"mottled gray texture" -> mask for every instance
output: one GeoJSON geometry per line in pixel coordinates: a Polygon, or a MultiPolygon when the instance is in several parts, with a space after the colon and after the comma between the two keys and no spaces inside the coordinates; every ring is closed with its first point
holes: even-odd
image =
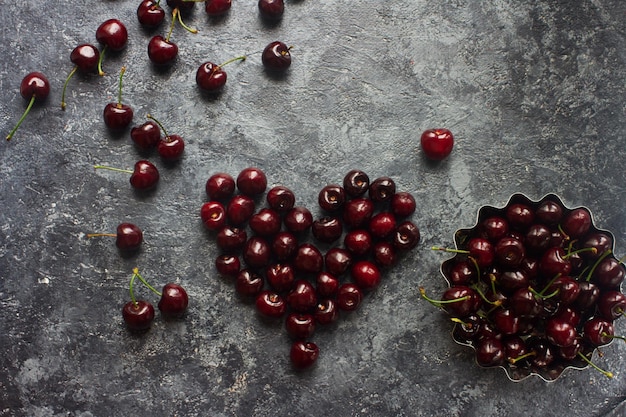
{"type": "MultiPolygon", "coordinates": [[[[419,284],[435,294],[445,286],[437,271],[443,255],[427,249],[434,244],[451,244],[454,230],[472,225],[481,204],[503,205],[512,193],[523,192],[535,199],[552,192],[561,195],[569,206],[586,205],[593,211],[597,225],[615,232],[617,255],[626,253],[625,178],[626,4],[623,0],[347,1],[288,1],[282,23],[270,28],[259,20],[255,1],[235,1],[227,18],[210,22],[199,4],[186,22],[201,31],[195,36],[176,27],[172,39],[180,45],[180,58],[172,70],[155,71],[147,61],[146,46],[151,33],[141,29],[134,14],[139,1],[23,1],[1,5],[0,129],[5,135],[26,106],[17,89],[23,76],[34,69],[46,72],[54,88],[46,105],[36,107],[11,142],[0,145],[0,411],[1,416],[307,416],[622,416],[626,411],[626,343],[610,344],[599,363],[616,373],[612,381],[593,371],[568,371],[554,384],[532,378],[515,385],[499,370],[483,370],[474,365],[472,351],[451,341],[445,316],[417,296],[419,284]],[[314,208],[317,191],[326,183],[339,181],[350,168],[361,168],[372,176],[391,175],[401,189],[413,192],[419,203],[414,219],[423,231],[423,245],[389,273],[358,311],[314,337],[323,352],[311,372],[294,373],[287,362],[288,340],[280,325],[263,324],[233,293],[232,283],[217,276],[212,263],[218,251],[210,235],[203,231],[198,218],[207,177],[218,170],[235,174],[248,165],[262,166],[272,184],[282,184],[296,190],[299,203],[314,208]],[[105,131],[101,116],[104,105],[115,97],[120,65],[128,65],[123,99],[135,108],[137,124],[148,111],[187,140],[186,157],[176,166],[165,166],[152,155],[163,175],[157,191],[145,197],[133,193],[125,176],[91,169],[94,162],[129,167],[140,157],[126,134],[116,138],[105,131]],[[134,265],[156,284],[177,280],[189,290],[191,301],[188,317],[179,323],[157,320],[149,334],[130,336],[121,323],[120,308],[127,299],[127,283],[134,265]],[[95,41],[95,28],[108,17],[119,17],[130,30],[128,49],[105,60],[106,77],[78,76],[71,81],[66,112],[59,110],[61,85],[71,68],[69,53],[76,44],[95,41]],[[195,89],[194,72],[203,60],[221,61],[258,50],[277,38],[293,46],[293,65],[285,79],[272,79],[262,70],[259,53],[227,67],[228,86],[218,99],[207,99],[195,89]],[[85,233],[112,230],[121,221],[133,221],[145,230],[146,244],[138,257],[121,258],[111,240],[86,240],[85,233]],[[451,128],[457,137],[452,157],[437,165],[425,160],[419,150],[419,132],[434,125],[451,128]]],[[[626,326],[620,321],[615,332],[626,335],[626,326]]]]}

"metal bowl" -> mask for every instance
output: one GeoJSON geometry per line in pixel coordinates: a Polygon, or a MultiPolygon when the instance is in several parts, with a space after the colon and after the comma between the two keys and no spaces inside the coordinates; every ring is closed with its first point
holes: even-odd
{"type": "MultiPolygon", "coordinates": [[[[573,360],[566,361],[562,359],[553,361],[550,365],[543,367],[538,367],[525,362],[521,365],[512,364],[505,361],[504,365],[495,366],[503,369],[510,380],[516,382],[521,381],[531,376],[536,376],[546,381],[556,381],[566,369],[575,369],[580,370],[590,367],[589,363],[578,356],[573,360]]],[[[459,229],[455,232],[454,239],[456,250],[466,249],[468,240],[475,236],[479,226],[486,218],[497,215],[504,217],[505,208],[512,204],[521,203],[536,209],[543,201],[550,200],[560,205],[563,209],[565,215],[575,209],[566,207],[557,195],[549,194],[539,200],[534,201],[522,194],[513,194],[504,207],[482,206],[478,211],[476,223],[472,228],[459,229]]],[[[453,257],[442,262],[440,270],[449,287],[452,285],[448,277],[452,266],[461,259],[467,258],[467,254],[457,253],[453,257]]],[[[585,207],[578,207],[588,211],[592,220],[590,229],[588,233],[597,232],[603,232],[611,238],[610,256],[615,258],[613,254],[615,237],[611,232],[597,228],[594,224],[590,210],[585,207]]],[[[459,340],[455,335],[458,326],[463,326],[455,322],[452,334],[453,338],[457,344],[471,347],[476,351],[476,343],[472,341],[459,340]]],[[[596,349],[591,347],[582,352],[590,361],[596,349]]]]}

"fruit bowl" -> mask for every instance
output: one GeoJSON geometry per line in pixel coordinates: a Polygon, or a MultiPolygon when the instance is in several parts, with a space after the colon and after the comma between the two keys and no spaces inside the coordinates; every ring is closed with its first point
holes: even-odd
{"type": "Polygon", "coordinates": [[[476,363],[482,367],[501,367],[513,382],[535,375],[547,381],[554,381],[567,369],[584,369],[591,366],[611,378],[611,374],[590,361],[597,348],[611,343],[615,337],[612,323],[626,312],[626,298],[620,288],[626,272],[624,265],[613,255],[614,237],[612,233],[595,227],[591,213],[586,207],[567,208],[558,196],[550,193],[536,202],[521,194],[514,194],[503,208],[484,206],[479,209],[474,227],[456,230],[454,237],[455,248],[433,247],[455,255],[442,263],[440,271],[449,286],[439,301],[430,299],[422,291],[422,296],[447,312],[454,323],[452,333],[455,342],[474,348],[476,363]]]}

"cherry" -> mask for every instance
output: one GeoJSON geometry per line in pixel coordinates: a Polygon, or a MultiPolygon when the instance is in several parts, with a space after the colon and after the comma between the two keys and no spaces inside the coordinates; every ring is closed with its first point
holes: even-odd
{"type": "Polygon", "coordinates": [[[369,232],[365,230],[359,229],[355,229],[350,231],[345,235],[344,240],[344,247],[353,255],[357,257],[362,257],[370,253],[372,249],[373,244],[373,240],[369,232]]]}
{"type": "Polygon", "coordinates": [[[251,236],[245,244],[243,251],[243,258],[247,265],[252,268],[263,268],[269,265],[271,256],[271,248],[265,239],[259,236],[251,236]]]}
{"type": "Polygon", "coordinates": [[[245,228],[241,228],[229,225],[226,225],[217,233],[216,240],[218,247],[227,253],[233,253],[242,250],[247,240],[247,233],[245,228]]]}
{"type": "Polygon", "coordinates": [[[350,228],[366,227],[374,212],[374,204],[372,200],[368,198],[354,198],[354,199],[347,201],[344,206],[343,215],[344,224],[350,228]]]}
{"type": "Polygon", "coordinates": [[[445,159],[452,151],[454,143],[454,138],[450,130],[443,128],[437,129],[429,129],[423,132],[421,135],[420,141],[421,147],[425,155],[430,159],[439,161],[445,159]]]}
{"type": "Polygon", "coordinates": [[[130,179],[131,186],[139,190],[148,190],[154,188],[158,183],[160,176],[159,172],[155,165],[146,160],[138,160],[134,166],[134,170],[127,170],[101,165],[95,165],[93,169],[104,169],[131,174],[130,179]]]}
{"type": "Polygon", "coordinates": [[[294,284],[287,297],[287,303],[292,310],[302,312],[307,312],[312,310],[317,305],[317,297],[315,287],[307,280],[299,279],[294,282],[294,284]]]}
{"type": "Polygon", "coordinates": [[[236,292],[240,295],[246,297],[256,297],[260,293],[263,288],[264,284],[264,280],[261,275],[256,273],[249,269],[241,269],[236,278],[235,285],[236,292]]]}
{"type": "Polygon", "coordinates": [[[553,318],[546,321],[545,331],[547,340],[554,345],[560,347],[567,347],[574,344],[578,335],[574,325],[567,321],[561,318],[553,318]]]}
{"type": "Polygon", "coordinates": [[[564,249],[561,247],[551,247],[544,252],[539,263],[539,272],[549,279],[558,275],[568,275],[571,271],[571,265],[569,261],[566,257],[564,249]]]}
{"type": "Polygon", "coordinates": [[[526,230],[529,226],[533,224],[535,217],[534,211],[527,205],[523,203],[515,203],[507,206],[505,212],[505,216],[510,225],[513,229],[522,230],[526,230]]]}
{"type": "Polygon", "coordinates": [[[330,243],[335,241],[339,239],[343,232],[343,226],[339,218],[331,216],[325,216],[321,218],[314,221],[311,227],[311,231],[314,237],[321,242],[330,243]]]}
{"type": "Polygon", "coordinates": [[[339,309],[335,300],[330,298],[319,301],[316,305],[314,315],[316,322],[322,325],[327,325],[332,323],[338,320],[339,316],[339,309]]]}
{"type": "Polygon", "coordinates": [[[501,366],[504,362],[505,356],[505,351],[500,340],[493,338],[484,338],[478,342],[476,349],[476,360],[479,365],[485,367],[501,366]]]}
{"type": "Polygon", "coordinates": [[[201,208],[200,212],[200,216],[203,224],[208,230],[214,231],[218,231],[222,229],[225,225],[227,220],[226,214],[226,210],[222,203],[215,201],[210,201],[204,203],[201,208]]]}
{"type": "Polygon", "coordinates": [[[214,64],[213,62],[208,61],[200,65],[196,73],[196,82],[201,90],[211,93],[216,93],[222,90],[227,80],[227,73],[223,69],[224,66],[236,61],[242,61],[246,59],[246,56],[241,56],[230,59],[219,65],[214,64]]]}
{"type": "Polygon", "coordinates": [[[104,236],[112,237],[116,237],[116,245],[122,252],[132,252],[137,250],[140,248],[143,241],[143,232],[139,227],[131,223],[124,222],[118,225],[115,233],[92,233],[85,235],[89,238],[104,236]]]}
{"type": "Polygon", "coordinates": [[[567,321],[575,327],[578,327],[582,318],[581,312],[574,307],[568,306],[564,307],[560,307],[558,311],[553,317],[567,321]]]}
{"type": "Polygon", "coordinates": [[[262,63],[267,70],[281,72],[287,70],[291,64],[291,59],[290,48],[284,43],[280,41],[274,41],[267,45],[263,51],[262,56],[262,63]]]}
{"type": "Polygon", "coordinates": [[[265,173],[261,169],[254,167],[250,167],[242,170],[237,177],[236,181],[237,187],[243,194],[253,197],[261,194],[266,191],[267,183],[267,179],[265,173]]]}
{"type": "Polygon", "coordinates": [[[580,253],[583,257],[592,259],[596,259],[608,252],[612,249],[613,241],[612,237],[606,233],[602,232],[598,232],[590,234],[586,238],[582,243],[580,247],[587,248],[592,247],[596,249],[596,251],[587,251],[580,253]]]}
{"type": "Polygon", "coordinates": [[[270,21],[275,21],[279,20],[282,16],[284,12],[284,0],[258,0],[258,6],[261,17],[270,21]]]}
{"type": "Polygon", "coordinates": [[[296,237],[290,232],[286,231],[281,231],[276,234],[273,239],[271,243],[271,248],[272,252],[277,260],[282,261],[286,261],[292,258],[295,254],[297,250],[298,245],[298,241],[296,237]]]}
{"type": "Polygon", "coordinates": [[[594,317],[585,322],[583,329],[583,336],[585,340],[595,347],[602,346],[608,344],[612,341],[614,333],[614,328],[612,322],[598,317],[594,317]]]}
{"type": "Polygon", "coordinates": [[[504,335],[514,335],[518,333],[520,324],[520,318],[513,312],[509,309],[498,309],[493,313],[492,318],[495,326],[498,331],[504,335]]]}
{"type": "Polygon", "coordinates": [[[88,72],[97,70],[98,62],[100,53],[96,47],[90,44],[81,44],[73,49],[70,55],[70,61],[75,65],[66,79],[63,87],[61,101],[61,107],[64,111],[66,106],[65,100],[65,96],[68,83],[77,71],[88,72]]]}
{"type": "Polygon", "coordinates": [[[180,159],[184,151],[185,143],[182,137],[178,135],[170,135],[159,120],[148,114],[147,118],[155,122],[164,133],[164,138],[160,139],[157,145],[157,151],[162,158],[167,161],[176,161],[180,159]]]}
{"type": "Polygon", "coordinates": [[[519,358],[527,354],[527,348],[523,338],[513,335],[502,338],[501,342],[505,352],[505,360],[511,364],[515,364],[519,358]]]}
{"type": "Polygon", "coordinates": [[[338,291],[340,283],[338,279],[333,275],[325,271],[323,271],[317,274],[316,281],[316,290],[318,295],[323,298],[335,297],[338,291]]]}
{"type": "Polygon", "coordinates": [[[529,227],[527,232],[524,238],[524,242],[529,251],[536,254],[542,253],[550,246],[552,238],[552,234],[551,230],[547,227],[541,224],[534,224],[529,227]]]}
{"type": "Polygon", "coordinates": [[[591,277],[592,281],[602,289],[611,290],[619,288],[626,275],[626,269],[621,262],[613,257],[605,257],[595,266],[591,277]]]}
{"type": "Polygon", "coordinates": [[[409,221],[404,221],[397,226],[393,234],[392,238],[392,242],[395,249],[403,251],[407,251],[412,249],[416,247],[419,243],[421,237],[419,229],[413,222],[409,221]]]}
{"type": "Polygon", "coordinates": [[[343,187],[348,196],[355,198],[356,197],[360,197],[368,191],[370,182],[368,175],[364,172],[360,170],[350,170],[344,177],[343,182],[343,187]]]}
{"type": "Polygon", "coordinates": [[[365,291],[369,291],[375,289],[380,284],[381,276],[379,269],[372,261],[362,260],[354,263],[351,269],[351,277],[355,284],[365,291]]]}
{"type": "Polygon", "coordinates": [[[527,287],[521,287],[516,290],[509,299],[511,310],[520,317],[526,317],[533,318],[538,316],[543,310],[541,299],[532,291],[527,287]]]}
{"type": "Polygon", "coordinates": [[[271,318],[280,318],[285,314],[287,307],[285,301],[278,293],[268,290],[263,290],[257,295],[255,304],[258,312],[264,317],[271,318]]]}
{"type": "Polygon", "coordinates": [[[523,243],[518,239],[511,237],[504,237],[497,241],[494,250],[495,256],[500,265],[509,268],[513,268],[520,265],[525,256],[525,248],[523,243]]]}
{"type": "Polygon", "coordinates": [[[398,218],[407,217],[411,215],[415,212],[416,208],[416,202],[414,197],[408,192],[401,191],[395,193],[391,199],[391,212],[398,218]]]}
{"type": "Polygon", "coordinates": [[[20,86],[20,94],[24,99],[29,101],[26,109],[15,126],[6,137],[7,141],[11,140],[13,136],[27,116],[34,104],[36,100],[45,100],[48,96],[50,92],[50,85],[48,79],[40,72],[31,72],[22,79],[20,86]]]}
{"type": "Polygon", "coordinates": [[[626,311],[626,295],[619,291],[613,290],[600,293],[597,303],[598,310],[601,316],[607,320],[612,321],[624,315],[626,311]]]}
{"type": "Polygon", "coordinates": [[[561,226],[566,235],[573,239],[577,239],[584,236],[590,229],[592,222],[591,215],[588,210],[582,208],[578,208],[573,210],[568,214],[564,218],[561,226]]]}
{"type": "Polygon", "coordinates": [[[298,341],[294,341],[290,350],[290,359],[293,367],[299,370],[310,368],[316,361],[319,356],[319,348],[314,342],[298,341]]]}
{"type": "Polygon", "coordinates": [[[371,234],[374,238],[381,239],[389,237],[396,229],[396,220],[394,214],[390,212],[383,212],[376,213],[369,221],[368,229],[371,234]]]}
{"type": "Polygon", "coordinates": [[[241,263],[238,256],[234,255],[226,254],[222,254],[217,257],[215,261],[215,265],[216,269],[221,275],[231,277],[236,277],[239,273],[241,269],[241,263]]]}
{"type": "Polygon", "coordinates": [[[481,237],[489,240],[494,243],[507,236],[509,232],[509,225],[506,219],[500,216],[492,216],[483,220],[480,224],[480,233],[481,237]]]}
{"type": "Polygon", "coordinates": [[[103,76],[102,65],[103,58],[107,50],[119,51],[125,48],[128,40],[128,33],[124,24],[119,19],[109,19],[102,23],[96,30],[96,40],[103,45],[98,62],[98,71],[99,75],[103,76]]]}
{"type": "Polygon", "coordinates": [[[363,298],[363,293],[359,286],[353,283],[344,283],[339,286],[337,297],[337,305],[340,310],[347,311],[352,311],[357,309],[361,303],[363,298]]]}
{"type": "Polygon", "coordinates": [[[160,25],[163,21],[165,17],[165,12],[159,4],[160,0],[156,1],[152,0],[143,0],[138,7],[137,12],[137,17],[140,24],[146,27],[156,27],[160,25]]]}
{"type": "Polygon", "coordinates": [[[231,6],[231,0],[205,0],[205,11],[207,15],[211,17],[222,16],[230,10],[231,6]]]}
{"type": "Polygon", "coordinates": [[[569,306],[576,300],[580,293],[580,289],[579,284],[576,280],[568,276],[560,275],[552,280],[544,293],[550,294],[556,291],[555,297],[559,300],[561,306],[569,306]]]}
{"type": "Polygon", "coordinates": [[[168,36],[164,37],[160,35],[156,35],[151,38],[148,44],[148,56],[151,62],[157,65],[170,65],[175,61],[178,54],[178,46],[169,39],[169,33],[168,36]]]}
{"type": "Polygon", "coordinates": [[[325,266],[327,272],[335,276],[340,276],[344,274],[352,264],[352,254],[344,248],[334,247],[329,249],[324,256],[325,266]]]}
{"type": "Polygon", "coordinates": [[[396,191],[396,185],[394,181],[389,177],[380,177],[371,182],[368,190],[370,199],[375,202],[386,202],[391,200],[396,191]]]}
{"type": "Polygon", "coordinates": [[[535,215],[539,221],[547,225],[552,226],[556,225],[560,223],[563,215],[563,207],[555,201],[550,200],[546,200],[541,202],[535,211],[535,215]]]}
{"type": "Polygon", "coordinates": [[[122,312],[123,319],[129,330],[139,332],[148,330],[151,326],[155,316],[154,307],[148,301],[142,300],[128,301],[123,307],[122,312]]]}
{"type": "Polygon", "coordinates": [[[266,200],[270,208],[271,208],[281,213],[286,213],[294,207],[295,201],[295,196],[293,192],[286,187],[282,186],[276,186],[271,188],[268,192],[266,196],[266,200]]]}
{"type": "Polygon", "coordinates": [[[455,324],[453,332],[453,338],[457,341],[464,343],[469,342],[478,337],[480,328],[481,328],[482,318],[475,314],[470,314],[462,319],[454,318],[450,318],[455,324]]]}
{"type": "Polygon", "coordinates": [[[532,356],[530,357],[530,361],[535,367],[540,368],[545,368],[552,363],[555,359],[556,354],[555,353],[556,349],[545,338],[537,337],[531,337],[526,341],[529,352],[532,352],[532,356]]]}
{"type": "Polygon", "coordinates": [[[242,225],[251,218],[255,211],[255,203],[250,196],[242,195],[235,195],[228,203],[226,208],[228,221],[232,224],[237,226],[242,225]]]}
{"type": "Polygon", "coordinates": [[[290,290],[294,287],[295,281],[295,272],[293,268],[290,264],[273,264],[268,267],[265,274],[268,284],[275,290],[280,293],[282,293],[290,290]]]}
{"type": "Polygon", "coordinates": [[[232,176],[226,173],[220,172],[210,176],[206,183],[205,190],[208,196],[212,200],[224,200],[232,197],[234,193],[236,185],[235,181],[232,176]]]}
{"type": "Polygon", "coordinates": [[[158,304],[158,308],[163,315],[168,318],[179,318],[183,317],[187,309],[188,303],[188,295],[184,288],[178,284],[174,283],[168,283],[163,288],[161,292],[161,298],[158,304]]]}
{"type": "Polygon", "coordinates": [[[476,264],[480,268],[485,268],[491,265],[494,261],[495,255],[493,246],[489,240],[482,238],[473,238],[468,241],[467,249],[455,249],[439,247],[437,246],[431,248],[434,250],[439,250],[449,252],[467,254],[476,264]]]}
{"type": "Polygon", "coordinates": [[[113,130],[122,130],[129,126],[133,118],[133,111],[130,106],[122,103],[122,82],[123,76],[127,68],[123,66],[120,72],[118,87],[118,98],[117,102],[112,102],[107,104],[104,109],[103,114],[104,121],[107,127],[113,130]]]}
{"type": "Polygon", "coordinates": [[[279,232],[281,228],[281,218],[278,212],[270,208],[263,208],[249,218],[249,225],[253,232],[261,236],[272,236],[279,232]]]}
{"type": "Polygon", "coordinates": [[[322,270],[324,261],[322,254],[315,245],[308,243],[302,243],[297,250],[293,261],[295,268],[301,272],[308,273],[318,273],[322,270]]]}
{"type": "Polygon", "coordinates": [[[157,145],[161,139],[161,131],[159,127],[155,122],[150,120],[146,122],[139,126],[136,126],[131,129],[130,135],[132,140],[140,149],[144,150],[148,150],[157,146],[157,145]]]}
{"type": "Polygon", "coordinates": [[[379,267],[389,267],[393,266],[396,262],[397,257],[396,250],[392,243],[384,241],[380,241],[375,243],[372,250],[374,260],[379,267]]]}
{"type": "Polygon", "coordinates": [[[299,233],[304,232],[310,228],[313,222],[313,218],[311,213],[306,207],[296,206],[288,212],[285,216],[283,220],[286,228],[290,231],[294,233],[299,233]]]}
{"type": "Polygon", "coordinates": [[[331,184],[326,186],[321,189],[318,195],[318,203],[320,207],[324,210],[331,212],[337,211],[343,208],[343,206],[346,200],[346,194],[344,188],[336,184],[331,184]]]}
{"type": "Polygon", "coordinates": [[[286,331],[291,338],[297,340],[304,340],[310,338],[314,334],[316,326],[316,321],[314,315],[307,313],[300,313],[294,312],[287,315],[285,322],[286,331]]]}
{"type": "Polygon", "coordinates": [[[450,285],[464,285],[469,284],[476,281],[477,275],[477,270],[474,264],[468,260],[459,260],[450,267],[448,269],[447,265],[444,270],[444,274],[450,285]]]}

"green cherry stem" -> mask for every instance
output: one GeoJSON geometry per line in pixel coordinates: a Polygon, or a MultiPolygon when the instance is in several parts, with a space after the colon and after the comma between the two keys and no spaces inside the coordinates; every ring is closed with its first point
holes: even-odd
{"type": "Polygon", "coordinates": [[[107,49],[107,48],[106,44],[102,49],[99,56],[97,68],[98,70],[98,74],[99,76],[103,76],[106,74],[105,73],[102,68],[102,66],[103,58],[107,49]]]}
{"type": "Polygon", "coordinates": [[[126,173],[131,174],[133,174],[133,171],[131,170],[124,169],[112,167],[104,165],[94,165],[94,169],[105,169],[113,171],[126,173]]]}
{"type": "Polygon", "coordinates": [[[602,332],[601,335],[602,337],[606,337],[614,339],[618,339],[626,342],[626,337],[624,336],[620,336],[611,334],[604,332],[602,332]]]}
{"type": "Polygon", "coordinates": [[[419,290],[421,297],[433,305],[437,307],[441,307],[444,304],[448,304],[457,302],[464,301],[470,298],[470,296],[468,295],[459,298],[448,300],[436,300],[431,298],[426,295],[426,290],[422,287],[420,287],[419,290]]]}
{"type": "Polygon", "coordinates": [[[122,82],[124,74],[126,71],[126,66],[122,66],[119,77],[118,86],[118,99],[117,103],[118,107],[122,107],[122,87],[123,83],[122,82]]]}
{"type": "Polygon", "coordinates": [[[29,103],[26,109],[18,121],[16,125],[10,132],[7,136],[5,140],[10,141],[13,136],[18,129],[19,127],[25,119],[27,115],[31,109],[36,99],[35,95],[33,95],[29,102],[29,103]]]}
{"type": "Polygon", "coordinates": [[[532,351],[525,354],[519,356],[515,358],[511,358],[507,360],[510,364],[514,364],[521,360],[525,359],[529,357],[535,356],[537,353],[534,351],[532,351]]]}
{"type": "Polygon", "coordinates": [[[584,361],[598,371],[604,375],[609,378],[613,378],[613,373],[602,369],[596,365],[588,358],[581,352],[578,352],[578,356],[584,361]]]}
{"type": "Polygon", "coordinates": [[[166,129],[164,127],[160,121],[152,116],[151,114],[148,114],[145,116],[149,119],[154,121],[160,128],[163,132],[165,137],[168,138],[169,136],[166,129]]]}
{"type": "Polygon", "coordinates": [[[176,15],[178,14],[178,10],[179,9],[175,8],[172,13],[172,19],[169,30],[165,38],[166,42],[169,42],[170,37],[171,37],[176,20],[176,15]]]}
{"type": "Polygon", "coordinates": [[[173,19],[177,19],[180,24],[183,28],[191,33],[195,34],[198,33],[198,30],[187,25],[183,22],[182,17],[180,11],[178,7],[176,7],[173,11],[173,19]]]}
{"type": "Polygon", "coordinates": [[[246,55],[242,55],[234,58],[232,58],[217,66],[220,67],[220,68],[233,62],[241,60],[241,61],[245,61],[247,57],[246,55]]]}
{"type": "Polygon", "coordinates": [[[590,282],[593,274],[600,263],[601,262],[608,256],[613,252],[610,250],[608,250],[602,254],[596,261],[591,268],[588,273],[586,279],[587,282],[590,282]]]}
{"type": "Polygon", "coordinates": [[[134,268],[133,271],[133,277],[135,277],[139,279],[145,286],[153,292],[160,297],[161,295],[162,297],[162,293],[157,290],[152,286],[143,278],[139,272],[138,268],[134,268]]]}
{"type": "Polygon", "coordinates": [[[64,83],[62,91],[61,104],[61,109],[65,111],[66,105],[65,98],[66,94],[66,90],[70,80],[78,70],[78,66],[75,66],[69,74],[64,83]]]}

